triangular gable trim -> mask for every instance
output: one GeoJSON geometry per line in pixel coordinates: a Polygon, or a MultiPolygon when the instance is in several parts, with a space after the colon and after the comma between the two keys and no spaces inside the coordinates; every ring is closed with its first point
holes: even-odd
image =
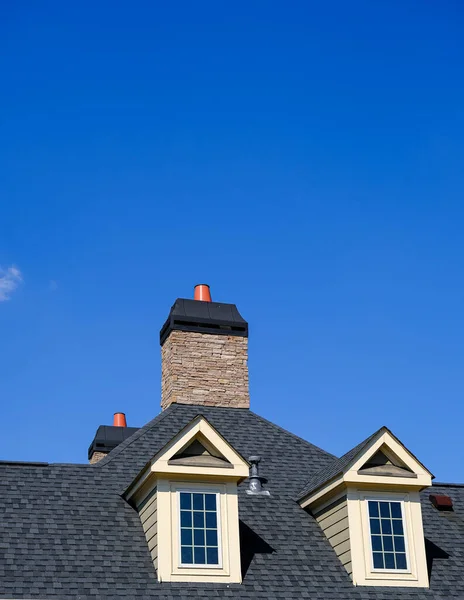
{"type": "Polygon", "coordinates": [[[336,473],[309,492],[300,497],[301,506],[305,507],[321,499],[328,493],[341,486],[346,487],[355,484],[370,485],[375,487],[396,485],[401,486],[407,485],[422,489],[430,486],[434,476],[402,443],[388,428],[384,426],[363,443],[359,451],[336,473]],[[404,477],[404,474],[375,475],[362,472],[362,467],[380,450],[390,456],[403,465],[412,473],[412,477],[404,477]]]}
{"type": "Polygon", "coordinates": [[[249,464],[202,415],[198,415],[172,438],[152,459],[133,481],[124,493],[124,497],[129,500],[147,481],[152,475],[165,478],[184,476],[196,476],[207,479],[216,478],[240,481],[249,476],[249,464]],[[222,459],[229,467],[195,464],[179,464],[176,460],[170,461],[190,446],[197,439],[209,451],[211,455],[222,459]]]}
{"type": "Polygon", "coordinates": [[[386,455],[391,454],[392,462],[396,461],[403,464],[406,468],[419,477],[424,476],[431,480],[434,476],[404,445],[388,428],[382,427],[366,447],[361,450],[348,464],[344,469],[345,481],[347,473],[359,472],[362,468],[379,451],[383,451],[386,455]]]}
{"type": "Polygon", "coordinates": [[[207,420],[204,416],[199,415],[194,419],[166,444],[154,457],[151,462],[151,470],[154,472],[176,455],[181,453],[193,442],[198,439],[212,455],[220,457],[224,459],[234,466],[246,469],[246,476],[248,476],[249,464],[223,437],[207,420]]]}

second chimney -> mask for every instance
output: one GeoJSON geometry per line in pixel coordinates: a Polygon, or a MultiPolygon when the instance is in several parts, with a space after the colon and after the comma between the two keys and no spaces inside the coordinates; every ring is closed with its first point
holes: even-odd
{"type": "Polygon", "coordinates": [[[173,403],[240,408],[249,408],[248,355],[248,324],[241,316],[234,304],[212,302],[208,286],[203,284],[195,288],[195,300],[177,298],[160,333],[162,361],[162,390],[161,405],[163,410],[173,403]]]}

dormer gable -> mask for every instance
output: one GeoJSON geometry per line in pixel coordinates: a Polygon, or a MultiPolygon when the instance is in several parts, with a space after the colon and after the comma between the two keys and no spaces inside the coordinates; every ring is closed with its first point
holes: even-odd
{"type": "Polygon", "coordinates": [[[402,461],[392,453],[386,445],[384,445],[367,461],[358,470],[358,474],[363,475],[393,476],[413,478],[418,476],[402,461]]]}
{"type": "Polygon", "coordinates": [[[168,460],[168,465],[196,466],[226,468],[233,468],[233,465],[215,448],[209,444],[207,439],[200,432],[192,441],[188,443],[186,447],[177,452],[173,457],[168,460]]]}
{"type": "Polygon", "coordinates": [[[386,484],[388,479],[388,485],[405,485],[403,478],[413,479],[416,481],[409,481],[406,485],[414,485],[421,489],[430,486],[433,476],[431,472],[412,454],[388,428],[382,427],[371,439],[367,445],[355,456],[351,460],[343,470],[343,480],[347,483],[364,483],[370,485],[377,483],[381,485],[386,484]]]}
{"type": "Polygon", "coordinates": [[[387,486],[412,486],[422,489],[431,485],[433,475],[400,441],[387,427],[381,427],[378,431],[341,457],[318,472],[311,478],[299,496],[299,502],[304,507],[309,506],[339,486],[345,486],[349,484],[359,484],[387,486]],[[409,480],[406,485],[404,478],[409,480]]]}
{"type": "Polygon", "coordinates": [[[249,471],[249,464],[202,415],[198,415],[167,444],[164,448],[153,457],[150,464],[150,472],[155,473],[184,474],[193,474],[234,478],[238,480],[248,477],[249,471]],[[229,469],[226,474],[223,469],[229,469]]]}

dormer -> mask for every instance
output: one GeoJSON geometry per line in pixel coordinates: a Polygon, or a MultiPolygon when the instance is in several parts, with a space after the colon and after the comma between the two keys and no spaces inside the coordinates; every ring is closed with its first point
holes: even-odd
{"type": "Polygon", "coordinates": [[[385,426],[366,440],[313,476],[299,496],[299,504],[314,516],[355,585],[429,587],[419,492],[431,485],[432,475],[404,445],[385,426]]]}
{"type": "Polygon", "coordinates": [[[175,436],[161,451],[156,454],[125,492],[124,496],[138,512],[152,559],[159,581],[185,582],[240,583],[241,578],[237,484],[249,476],[249,465],[203,416],[199,415],[175,436]]]}

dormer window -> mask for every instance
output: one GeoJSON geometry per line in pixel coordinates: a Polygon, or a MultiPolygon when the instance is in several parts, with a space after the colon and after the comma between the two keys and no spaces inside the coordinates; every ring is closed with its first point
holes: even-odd
{"type": "Polygon", "coordinates": [[[355,585],[429,587],[420,499],[419,491],[431,485],[431,474],[401,443],[388,429],[382,428],[376,433],[312,478],[302,493],[300,499],[301,506],[312,513],[355,585]]]}
{"type": "Polygon", "coordinates": [[[159,581],[184,582],[241,583],[241,573],[237,484],[249,475],[249,465],[203,417],[199,416],[173,438],[151,461],[126,491],[125,497],[138,512],[152,559],[159,581]]]}

